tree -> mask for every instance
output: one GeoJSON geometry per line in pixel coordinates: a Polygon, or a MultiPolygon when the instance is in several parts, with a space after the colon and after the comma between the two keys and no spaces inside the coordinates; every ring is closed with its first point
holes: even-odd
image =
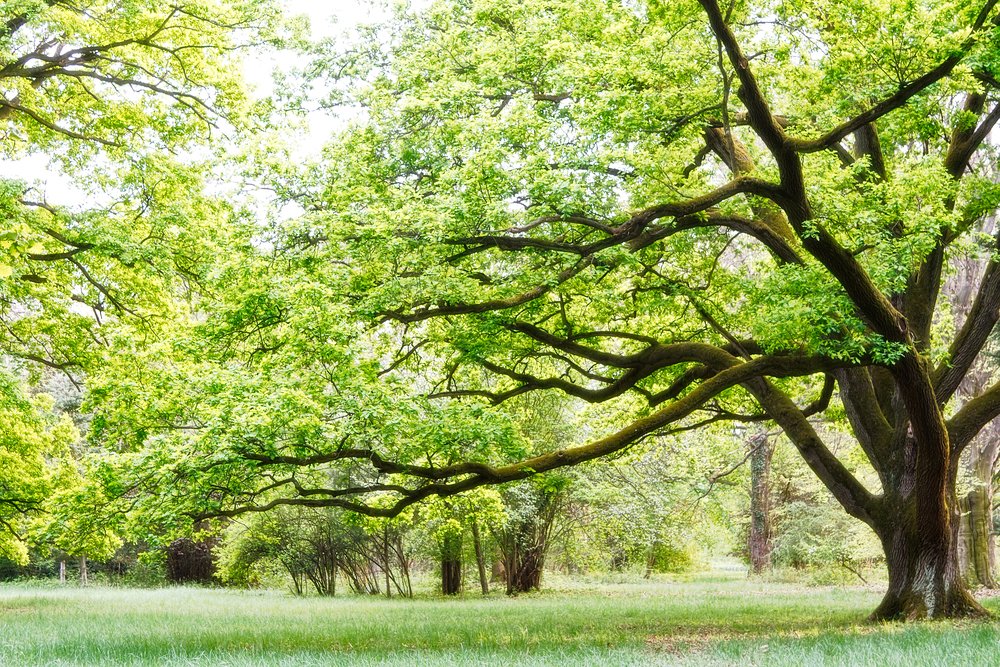
{"type": "Polygon", "coordinates": [[[493,531],[501,554],[507,595],[511,595],[540,589],[545,564],[557,518],[567,496],[566,489],[569,480],[564,477],[552,475],[517,485],[512,485],[506,489],[505,502],[507,509],[506,521],[493,531]]]}
{"type": "Polygon", "coordinates": [[[266,0],[235,5],[210,2],[165,4],[148,0],[65,2],[61,0],[29,0],[9,4],[0,18],[0,77],[7,92],[0,104],[0,155],[11,161],[35,154],[49,158],[51,170],[63,172],[76,191],[76,198],[60,192],[65,201],[51,201],[31,184],[14,180],[0,181],[0,204],[8,221],[0,238],[1,350],[10,357],[70,373],[84,371],[96,352],[110,345],[109,323],[123,316],[150,325],[172,309],[163,292],[191,290],[212,251],[218,226],[211,223],[227,213],[219,201],[202,196],[198,160],[172,157],[204,147],[213,136],[244,127],[250,106],[243,90],[236,53],[252,44],[274,39],[275,11],[266,0]]]}
{"type": "MultiPolygon", "coordinates": [[[[820,483],[785,438],[777,438],[772,445],[770,511],[770,523],[772,543],[771,561],[777,568],[792,567],[817,582],[850,581],[868,583],[869,569],[885,565],[882,550],[876,535],[864,524],[846,514],[826,487],[820,483]]],[[[848,433],[827,433],[828,441],[848,464],[860,462],[864,454],[848,433]]],[[[874,474],[858,466],[852,470],[870,484],[876,481],[874,474]]]]}
{"type": "Polygon", "coordinates": [[[772,545],[770,495],[771,491],[770,478],[771,459],[775,446],[770,440],[766,432],[758,432],[748,437],[749,456],[751,477],[750,492],[750,522],[747,539],[747,547],[751,573],[758,574],[770,569],[772,545]]]}
{"type": "Polygon", "coordinates": [[[1000,454],[1000,439],[997,435],[995,425],[993,424],[971,443],[967,457],[967,473],[971,479],[965,494],[959,497],[960,522],[957,536],[961,570],[971,584],[992,588],[997,588],[995,557],[995,536],[993,514],[994,471],[1000,454]]]}
{"type": "Polygon", "coordinates": [[[743,551],[744,544],[737,544],[737,534],[745,534],[742,518],[746,513],[745,475],[749,456],[744,443],[733,438],[732,427],[719,426],[657,439],[632,448],[628,454],[600,464],[577,468],[567,473],[572,480],[557,534],[563,553],[555,556],[572,570],[593,568],[620,571],[631,565],[643,566],[646,578],[657,572],[680,572],[693,566],[698,551],[743,551]]]}
{"type": "MultiPolygon", "coordinates": [[[[996,588],[994,553],[995,545],[992,514],[994,470],[1000,457],[1000,440],[997,433],[998,423],[994,421],[989,424],[970,442],[961,458],[963,470],[959,474],[959,507],[961,515],[957,534],[960,569],[970,584],[996,588]]],[[[943,289],[958,326],[967,318],[979,284],[991,258],[990,253],[971,247],[967,252],[960,254],[952,263],[952,274],[946,278],[943,289]]],[[[956,398],[963,402],[982,393],[992,383],[996,368],[995,338],[991,337],[976,362],[968,371],[956,393],[956,398]]],[[[979,226],[978,233],[989,236],[997,234],[995,217],[990,216],[979,226]]]]}
{"type": "Polygon", "coordinates": [[[61,477],[57,462],[64,457],[79,435],[69,418],[54,412],[52,398],[44,393],[28,398],[24,388],[0,371],[0,422],[3,426],[0,436],[0,554],[19,564],[26,564],[28,559],[27,536],[32,522],[40,520],[44,515],[54,490],[60,487],[61,477]]]}
{"type": "MultiPolygon", "coordinates": [[[[874,619],[984,615],[957,574],[955,534],[958,459],[978,432],[1000,413],[1000,383],[957,406],[954,395],[1000,317],[1000,262],[989,261],[966,320],[951,334],[937,327],[942,276],[950,258],[964,242],[997,246],[970,233],[1000,203],[1000,188],[976,166],[992,154],[986,140],[999,117],[996,1],[950,3],[753,2],[556,0],[439,2],[422,14],[403,14],[359,49],[319,57],[314,70],[328,76],[334,100],[361,106],[365,113],[327,147],[322,164],[276,174],[275,187],[307,213],[272,230],[275,291],[256,290],[218,319],[217,333],[229,325],[230,358],[251,359],[253,371],[322,403],[339,385],[318,379],[333,350],[367,349],[382,368],[367,379],[431,393],[445,409],[470,415],[476,402],[498,405],[532,392],[559,392],[606,408],[597,421],[554,449],[487,448],[489,432],[450,428],[463,445],[427,446],[313,431],[297,441],[285,430],[228,431],[212,454],[193,437],[162,480],[204,490],[195,470],[240,479],[228,496],[202,494],[201,514],[236,514],[286,504],[332,505],[388,517],[432,495],[445,496],[615,454],[656,433],[727,420],[774,423],[847,512],[872,527],[885,551],[890,585],[874,619]],[[869,488],[838,459],[808,418],[833,406],[842,409],[882,489],[869,488]],[[351,486],[340,475],[313,487],[299,484],[300,475],[331,468],[352,470],[351,486]],[[341,322],[370,322],[371,328],[331,326],[331,312],[341,322]],[[288,300],[293,284],[314,301],[288,300]],[[308,358],[289,359],[287,345],[308,358]]],[[[394,428],[412,413],[398,397],[385,414],[394,428]]]]}
{"type": "MultiPolygon", "coordinates": [[[[107,520],[100,509],[110,504],[96,475],[87,475],[86,462],[80,463],[69,453],[64,454],[51,465],[51,485],[45,506],[45,512],[35,518],[31,527],[31,542],[63,556],[75,556],[79,562],[79,573],[81,586],[89,583],[88,558],[108,560],[122,544],[119,522],[107,520]]],[[[65,567],[61,559],[60,564],[60,580],[64,581],[65,567]]]]}
{"type": "Polygon", "coordinates": [[[210,2],[164,4],[147,0],[65,2],[61,0],[27,0],[7,4],[0,14],[0,78],[6,91],[0,105],[0,156],[9,161],[37,155],[47,159],[50,173],[61,173],[71,190],[59,187],[54,201],[38,185],[15,179],[0,179],[0,204],[7,222],[0,236],[0,354],[33,372],[45,366],[67,374],[75,383],[114,346],[119,336],[152,334],[176,306],[171,299],[190,294],[213,251],[221,227],[210,222],[230,213],[216,198],[205,197],[196,153],[213,137],[245,127],[250,104],[242,88],[237,53],[248,46],[276,40],[276,12],[267,0],[236,5],[210,2]]]}
{"type": "MultiPolygon", "coordinates": [[[[239,3],[192,2],[162,3],[149,0],[17,0],[0,8],[0,160],[13,161],[42,156],[50,173],[60,174],[69,186],[46,189],[25,180],[0,178],[0,208],[6,221],[0,235],[0,381],[5,389],[26,379],[35,385],[45,371],[63,373],[79,388],[85,375],[119,350],[122,339],[154,337],[193,293],[224,229],[215,222],[231,214],[218,198],[205,196],[199,163],[212,136],[230,134],[244,127],[251,106],[241,84],[239,52],[249,46],[277,40],[277,14],[268,0],[239,3]]],[[[23,447],[4,464],[41,482],[70,483],[66,474],[45,475],[37,469],[39,451],[23,447]]],[[[22,421],[4,421],[4,429],[38,429],[16,436],[26,442],[48,438],[45,412],[22,421]]],[[[37,508],[27,495],[22,502],[13,497],[26,515],[37,508]]]]}
{"type": "Polygon", "coordinates": [[[479,527],[480,523],[499,526],[505,522],[503,500],[493,489],[482,489],[454,499],[444,499],[426,504],[422,520],[429,531],[436,548],[441,570],[441,590],[444,595],[457,595],[462,591],[463,555],[463,543],[467,531],[471,530],[480,586],[484,595],[489,592],[484,553],[479,527]]]}
{"type": "Polygon", "coordinates": [[[344,521],[341,513],[334,510],[314,510],[306,508],[283,508],[278,511],[253,517],[243,525],[235,523],[228,528],[220,559],[220,573],[222,578],[232,583],[248,585],[260,583],[260,569],[277,562],[292,580],[292,591],[297,595],[304,595],[306,584],[311,583],[317,594],[323,596],[334,596],[336,592],[337,572],[344,564],[344,555],[350,544],[358,542],[360,538],[359,528],[344,521]]]}

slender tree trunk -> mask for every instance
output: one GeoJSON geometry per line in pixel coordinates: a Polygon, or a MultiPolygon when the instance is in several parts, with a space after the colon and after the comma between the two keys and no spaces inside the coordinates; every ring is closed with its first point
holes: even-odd
{"type": "Polygon", "coordinates": [[[461,584],[462,564],[461,560],[462,538],[461,533],[449,533],[443,538],[441,546],[441,564],[442,594],[447,595],[457,595],[461,590],[461,584]]]}
{"type": "Polygon", "coordinates": [[[546,556],[555,520],[564,499],[562,492],[540,492],[534,500],[532,510],[496,533],[498,544],[502,553],[507,595],[511,595],[540,589],[541,580],[546,556]]]}
{"type": "Polygon", "coordinates": [[[477,521],[473,519],[471,525],[478,571],[482,594],[489,595],[489,583],[486,569],[481,537],[477,521]]]}
{"type": "Polygon", "coordinates": [[[766,433],[759,433],[749,437],[751,480],[750,505],[750,522],[748,534],[748,550],[751,574],[759,574],[770,569],[772,549],[770,511],[770,469],[774,447],[766,433]]]}
{"type": "Polygon", "coordinates": [[[545,551],[545,545],[537,545],[526,548],[516,549],[513,558],[507,560],[505,567],[507,579],[507,594],[512,595],[539,589],[544,565],[545,551]]]}
{"type": "Polygon", "coordinates": [[[967,463],[973,478],[973,487],[960,499],[961,519],[958,531],[958,552],[961,572],[970,585],[997,589],[995,554],[995,541],[992,512],[993,492],[993,473],[1000,447],[1000,442],[989,428],[990,441],[978,446],[975,442],[969,448],[967,463]]]}
{"type": "Polygon", "coordinates": [[[394,548],[397,554],[401,575],[402,586],[400,593],[405,597],[413,597],[413,592],[410,574],[409,561],[404,547],[403,536],[403,532],[398,532],[394,544],[394,548]]]}
{"type": "Polygon", "coordinates": [[[87,556],[84,554],[82,554],[79,561],[80,565],[80,582],[82,586],[87,586],[89,583],[88,569],[87,556]]]}
{"type": "Polygon", "coordinates": [[[64,558],[59,560],[59,580],[61,584],[66,584],[66,562],[64,558]]]}
{"type": "Polygon", "coordinates": [[[390,583],[390,577],[389,530],[388,525],[384,530],[383,536],[384,540],[383,547],[383,561],[385,585],[386,593],[387,597],[392,598],[392,593],[390,583]]]}
{"type": "Polygon", "coordinates": [[[288,571],[292,581],[292,591],[295,596],[302,596],[304,593],[303,587],[305,574],[302,571],[296,568],[290,568],[288,571]]]}

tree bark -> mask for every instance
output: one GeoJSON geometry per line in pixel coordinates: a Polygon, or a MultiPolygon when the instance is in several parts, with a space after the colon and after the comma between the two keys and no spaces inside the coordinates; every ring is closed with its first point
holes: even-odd
{"type": "MultiPolygon", "coordinates": [[[[965,580],[971,586],[996,588],[993,522],[992,518],[993,476],[1000,449],[1000,430],[994,422],[985,427],[969,445],[962,456],[963,464],[972,482],[972,488],[960,498],[961,519],[958,525],[958,552],[960,569],[965,580]]],[[[944,291],[950,295],[956,329],[976,320],[974,306],[980,293],[980,286],[993,269],[991,255],[973,253],[955,258],[951,262],[954,272],[945,280],[944,291]]],[[[969,368],[957,388],[956,395],[964,401],[983,394],[989,387],[996,364],[996,353],[983,355],[969,362],[969,368]]],[[[981,233],[996,234],[995,221],[992,216],[983,222],[981,233]]],[[[983,331],[993,329],[992,324],[983,331]]]]}
{"type": "Polygon", "coordinates": [[[908,437],[902,475],[894,478],[895,484],[876,520],[875,530],[881,541],[885,553],[889,580],[888,589],[881,603],[871,616],[872,620],[910,620],[930,618],[984,617],[990,614],[971,596],[960,574],[958,555],[956,522],[960,519],[954,485],[954,476],[949,474],[946,466],[922,466],[913,454],[922,451],[908,437]]]}
{"type": "Polygon", "coordinates": [[[988,613],[969,593],[959,573],[956,550],[953,545],[943,549],[923,541],[912,531],[901,528],[894,529],[888,528],[881,537],[886,555],[889,578],[888,589],[881,603],[871,616],[872,620],[910,620],[930,618],[987,617],[988,613]]]}
{"type": "Polygon", "coordinates": [[[995,541],[992,512],[993,492],[993,474],[1000,449],[1000,440],[996,439],[995,429],[988,429],[983,435],[991,436],[986,443],[978,444],[974,442],[969,449],[967,463],[973,478],[973,486],[960,500],[961,517],[958,528],[958,548],[960,569],[963,576],[970,585],[997,589],[995,554],[995,541]]]}
{"type": "Polygon", "coordinates": [[[771,568],[771,553],[772,549],[770,513],[770,469],[774,446],[770,441],[766,433],[758,433],[749,438],[751,481],[750,504],[750,522],[748,534],[748,550],[751,574],[759,574],[771,568]]]}
{"type": "Polygon", "coordinates": [[[442,594],[447,595],[457,595],[461,592],[462,566],[461,558],[462,536],[458,533],[449,533],[442,538],[441,551],[441,566],[442,594]]]}
{"type": "Polygon", "coordinates": [[[482,594],[489,595],[489,582],[486,570],[485,561],[481,537],[477,521],[473,519],[471,525],[478,571],[482,594]]]}
{"type": "Polygon", "coordinates": [[[564,492],[536,489],[520,509],[519,516],[495,533],[502,556],[507,595],[540,589],[542,574],[555,520],[564,500],[564,492]]]}
{"type": "Polygon", "coordinates": [[[540,589],[545,553],[545,547],[541,545],[522,549],[516,549],[505,565],[507,580],[507,594],[511,595],[540,589]]]}
{"type": "Polygon", "coordinates": [[[502,555],[502,568],[507,596],[539,589],[548,545],[547,540],[548,529],[537,525],[540,521],[545,522],[544,518],[537,516],[530,520],[520,522],[514,526],[509,526],[501,531],[498,540],[502,555]]]}
{"type": "Polygon", "coordinates": [[[962,574],[970,585],[996,589],[994,550],[994,536],[992,530],[992,485],[985,486],[978,486],[966,494],[960,501],[962,520],[959,531],[960,551],[963,557],[960,561],[962,574]]]}

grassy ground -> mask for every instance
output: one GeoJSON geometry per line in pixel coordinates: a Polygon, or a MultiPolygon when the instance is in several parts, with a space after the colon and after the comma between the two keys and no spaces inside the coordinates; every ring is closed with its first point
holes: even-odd
{"type": "Polygon", "coordinates": [[[603,665],[903,665],[1000,664],[1000,625],[988,623],[936,623],[870,626],[863,619],[879,600],[878,591],[855,588],[814,588],[774,583],[751,582],[735,577],[703,578],[687,583],[652,582],[576,585],[573,590],[507,599],[501,596],[487,598],[389,600],[364,598],[296,599],[279,592],[245,592],[183,588],[151,590],[0,585],[0,665],[603,665]]]}

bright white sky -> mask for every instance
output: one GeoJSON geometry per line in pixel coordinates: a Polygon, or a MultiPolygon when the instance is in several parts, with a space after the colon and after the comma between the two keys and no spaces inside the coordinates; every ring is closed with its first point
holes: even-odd
{"type": "Polygon", "coordinates": [[[316,0],[283,0],[289,14],[294,15],[303,14],[310,17],[314,35],[321,36],[331,35],[361,23],[371,22],[386,17],[385,3],[377,0],[334,0],[330,1],[316,0]]]}

